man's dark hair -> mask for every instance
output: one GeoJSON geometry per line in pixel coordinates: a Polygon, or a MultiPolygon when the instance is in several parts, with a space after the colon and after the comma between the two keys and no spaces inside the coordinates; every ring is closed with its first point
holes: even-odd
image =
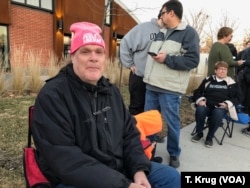
{"type": "Polygon", "coordinates": [[[180,19],[182,19],[183,13],[183,8],[182,3],[177,0],[170,0],[168,1],[162,5],[161,11],[165,6],[167,12],[171,12],[169,11],[173,10],[176,16],[180,19]]]}
{"type": "Polygon", "coordinates": [[[229,27],[223,26],[225,27],[221,27],[218,32],[217,35],[217,39],[219,40],[223,38],[228,36],[233,33],[233,29],[230,27],[229,27]]]}
{"type": "Polygon", "coordinates": [[[229,47],[230,51],[232,53],[232,57],[233,55],[236,59],[237,55],[237,50],[234,44],[230,43],[225,44],[229,47]]]}
{"type": "Polygon", "coordinates": [[[157,18],[160,19],[161,15],[161,13],[162,9],[161,9],[158,14],[157,18]]]}

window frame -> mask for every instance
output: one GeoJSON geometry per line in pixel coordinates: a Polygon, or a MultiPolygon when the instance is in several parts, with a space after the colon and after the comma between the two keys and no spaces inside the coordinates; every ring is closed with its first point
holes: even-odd
{"type": "Polygon", "coordinates": [[[31,3],[31,2],[29,3],[28,1],[33,1],[31,0],[11,0],[12,5],[13,4],[17,4],[19,5],[28,7],[41,10],[51,12],[55,11],[54,10],[54,0],[36,0],[38,5],[37,6],[31,3]],[[51,4],[51,8],[47,8],[46,6],[42,6],[45,4],[41,2],[47,2],[51,4]],[[51,2],[48,2],[49,1],[51,2]]]}

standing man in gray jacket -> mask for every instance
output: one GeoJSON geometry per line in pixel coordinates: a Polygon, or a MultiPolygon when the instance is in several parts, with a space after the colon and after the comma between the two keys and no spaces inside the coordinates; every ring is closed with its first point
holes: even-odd
{"type": "Polygon", "coordinates": [[[154,40],[156,35],[163,26],[162,22],[160,18],[160,13],[157,18],[159,19],[153,18],[150,21],[139,24],[134,27],[125,35],[121,41],[120,46],[120,60],[123,65],[131,70],[129,77],[129,87],[130,99],[129,110],[132,115],[138,114],[144,111],[145,98],[145,94],[146,90],[145,84],[143,81],[144,71],[148,56],[148,50],[152,41],[154,40]]]}
{"type": "Polygon", "coordinates": [[[156,53],[156,56],[152,56],[152,58],[148,58],[144,74],[144,81],[146,84],[146,90],[145,111],[153,109],[157,109],[160,110],[168,126],[167,143],[167,150],[170,156],[170,165],[176,168],[180,166],[179,158],[181,151],[179,144],[180,130],[181,129],[179,110],[181,101],[181,97],[186,91],[188,85],[191,72],[192,69],[197,67],[199,63],[199,38],[197,32],[192,27],[181,21],[183,13],[183,8],[181,2],[176,0],[170,0],[163,4],[161,11],[161,18],[166,27],[165,31],[161,30],[152,44],[149,51],[156,53]]]}

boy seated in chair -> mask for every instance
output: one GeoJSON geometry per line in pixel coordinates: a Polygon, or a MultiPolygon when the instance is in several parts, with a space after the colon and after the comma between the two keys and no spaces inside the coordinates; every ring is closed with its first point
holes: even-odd
{"type": "Polygon", "coordinates": [[[231,118],[237,120],[237,114],[235,108],[235,106],[241,103],[242,97],[242,93],[239,86],[231,77],[227,76],[228,69],[228,65],[225,61],[220,61],[215,64],[214,70],[216,75],[212,75],[205,78],[199,86],[194,92],[193,99],[195,103],[196,107],[195,115],[196,123],[196,134],[192,138],[192,142],[198,142],[203,136],[203,130],[205,122],[206,117],[209,117],[208,126],[208,133],[205,140],[205,146],[210,148],[213,144],[213,140],[214,135],[218,128],[221,124],[223,119],[227,112],[229,112],[231,118]]]}

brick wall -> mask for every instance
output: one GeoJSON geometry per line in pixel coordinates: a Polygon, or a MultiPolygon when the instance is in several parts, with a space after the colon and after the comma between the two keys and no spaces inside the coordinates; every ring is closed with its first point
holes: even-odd
{"type": "Polygon", "coordinates": [[[46,64],[49,58],[49,54],[53,51],[53,15],[50,13],[38,10],[12,4],[11,9],[11,24],[9,27],[9,41],[10,46],[11,62],[12,66],[18,63],[32,63],[27,61],[33,58],[28,57],[30,52],[35,53],[36,57],[40,57],[41,64],[46,64]]]}

